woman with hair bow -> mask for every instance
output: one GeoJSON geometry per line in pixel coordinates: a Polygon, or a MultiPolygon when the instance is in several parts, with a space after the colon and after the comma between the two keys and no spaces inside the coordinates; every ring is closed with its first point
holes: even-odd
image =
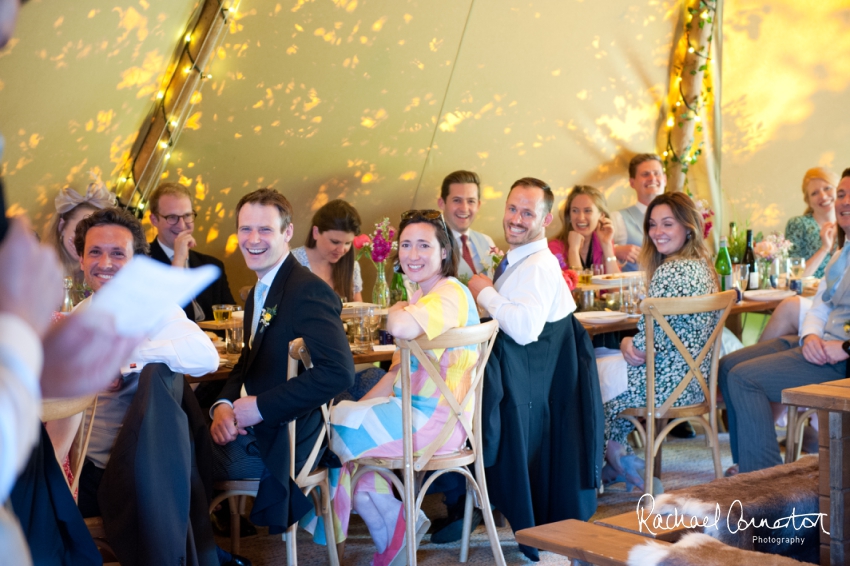
{"type": "MultiPolygon", "coordinates": [[[[55,200],[56,213],[53,217],[44,236],[44,241],[54,247],[61,262],[66,277],[71,277],[73,281],[72,298],[75,304],[84,298],[84,283],[80,263],[80,258],[75,249],[74,236],[77,225],[81,220],[99,209],[115,206],[116,196],[108,191],[106,187],[98,178],[88,185],[84,196],[69,186],[61,189],[55,200]]],[[[44,423],[58,459],[71,483],[72,479],[68,455],[75,436],[81,422],[82,414],[44,423]]]]}

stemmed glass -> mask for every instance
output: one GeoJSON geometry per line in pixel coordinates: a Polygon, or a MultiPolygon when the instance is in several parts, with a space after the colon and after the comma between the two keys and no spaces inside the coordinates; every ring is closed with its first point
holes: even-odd
{"type": "Polygon", "coordinates": [[[375,333],[380,325],[382,316],[380,307],[369,307],[364,318],[365,325],[369,331],[370,347],[375,333]]]}

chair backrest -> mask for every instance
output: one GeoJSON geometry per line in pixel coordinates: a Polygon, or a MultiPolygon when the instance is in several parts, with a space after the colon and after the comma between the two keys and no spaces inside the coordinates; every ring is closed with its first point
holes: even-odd
{"type": "MultiPolygon", "coordinates": [[[[321,408],[323,416],[323,424],[319,434],[308,458],[297,477],[295,473],[296,447],[296,420],[292,420],[288,425],[289,429],[290,455],[290,476],[300,485],[313,469],[315,461],[328,433],[329,411],[327,404],[323,404],[321,408]]],[[[309,351],[301,337],[290,341],[287,374],[287,380],[294,378],[298,375],[298,364],[300,360],[307,370],[313,367],[309,351]]]]}
{"type": "Polygon", "coordinates": [[[648,298],[641,302],[640,307],[645,317],[646,349],[647,405],[650,414],[654,414],[655,418],[663,418],[667,412],[681,396],[693,379],[697,380],[706,398],[714,406],[716,400],[717,370],[721,347],[722,330],[738,294],[734,290],[709,295],[690,297],[658,298],[648,298]],[[687,372],[671,394],[659,408],[655,410],[655,348],[654,337],[655,329],[653,321],[657,323],[675,346],[689,368],[687,372]],[[666,316],[704,313],[713,311],[721,311],[711,335],[694,359],[691,354],[667,320],[666,316]],[[699,366],[711,352],[710,376],[706,379],[699,366]]]}
{"type": "Polygon", "coordinates": [[[83,417],[69,452],[70,465],[73,473],[73,481],[69,486],[72,492],[76,492],[92,432],[92,425],[95,415],[97,403],[97,394],[69,399],[45,399],[42,404],[42,422],[63,419],[83,412],[83,417]]]}
{"type": "Polygon", "coordinates": [[[423,336],[413,340],[396,339],[396,343],[401,351],[400,379],[402,388],[402,407],[405,459],[410,462],[413,458],[412,429],[412,408],[410,364],[410,355],[415,356],[421,366],[439,389],[444,399],[451,409],[449,418],[441,430],[436,440],[427,447],[413,463],[414,471],[421,471],[437,450],[443,446],[451,436],[459,421],[466,432],[471,447],[478,455],[481,451],[481,405],[484,371],[499,328],[496,320],[480,324],[452,329],[431,340],[423,336]],[[438,350],[475,345],[478,349],[478,359],[476,365],[469,374],[471,382],[463,399],[458,400],[445,382],[438,368],[425,353],[426,350],[438,350]],[[473,417],[471,423],[464,417],[464,409],[475,399],[473,417]]]}

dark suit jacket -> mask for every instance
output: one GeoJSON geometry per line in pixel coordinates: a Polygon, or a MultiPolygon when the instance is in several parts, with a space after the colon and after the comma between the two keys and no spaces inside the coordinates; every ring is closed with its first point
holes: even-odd
{"type": "MultiPolygon", "coordinates": [[[[221,276],[200,293],[195,299],[205,314],[205,320],[210,321],[214,320],[212,306],[218,304],[236,304],[230,290],[222,261],[210,256],[190,249],[189,254],[189,267],[194,268],[210,264],[216,265],[221,271],[221,276]]],[[[171,262],[156,238],[150,244],[150,258],[170,265],[171,262]]],[[[195,321],[195,313],[191,303],[183,307],[190,321],[195,321]]]]}
{"type": "Polygon", "coordinates": [[[287,423],[297,418],[296,461],[305,460],[322,424],[321,406],[352,385],[354,378],[353,359],[341,319],[341,304],[339,298],[328,285],[304,267],[290,254],[281,266],[266,296],[265,308],[277,310],[266,328],[260,325],[251,348],[247,346],[254,309],[253,292],[249,296],[245,310],[245,331],[246,345],[220,396],[234,402],[239,396],[243,382],[248,394],[257,396],[258,408],[264,420],[253,428],[268,475],[262,478],[251,516],[252,523],[270,527],[270,533],[285,529],[303,516],[312,505],[291,480],[289,474],[290,449],[287,423]],[[313,367],[287,382],[288,347],[290,340],[302,337],[312,357],[313,367]]]}
{"type": "MultiPolygon", "coordinates": [[[[9,499],[26,538],[34,564],[41,566],[99,566],[103,564],[100,554],[91,537],[65,480],[64,473],[57,462],[53,448],[46,430],[42,424],[41,438],[25,468],[17,478],[9,499]]],[[[6,564],[9,558],[0,547],[0,564],[6,564]]]]}
{"type": "Polygon", "coordinates": [[[173,372],[164,364],[146,364],[140,376],[138,389],[124,419],[98,489],[98,499],[108,540],[121,564],[127,566],[145,566],[154,564],[196,566],[219,566],[208,512],[212,489],[212,446],[207,423],[184,376],[173,372]]]}
{"type": "Polygon", "coordinates": [[[505,515],[514,531],[566,519],[588,520],[596,509],[596,489],[599,485],[604,438],[603,408],[593,348],[586,332],[574,316],[570,315],[559,321],[546,324],[538,340],[522,347],[503,332],[499,333],[486,368],[482,410],[484,458],[491,502],[505,515]]]}

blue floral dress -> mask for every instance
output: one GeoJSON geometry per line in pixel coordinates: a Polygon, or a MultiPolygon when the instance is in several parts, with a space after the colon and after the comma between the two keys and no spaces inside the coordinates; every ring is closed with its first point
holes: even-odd
{"type": "MultiPolygon", "coordinates": [[[[811,214],[789,218],[785,230],[785,238],[793,244],[790,253],[790,257],[802,257],[807,260],[811,257],[820,249],[822,242],[820,235],[820,228],[811,214]]],[[[824,270],[831,257],[832,251],[825,256],[825,257],[814,273],[814,277],[821,278],[824,276],[824,270]]]]}
{"type": "MultiPolygon", "coordinates": [[[[718,291],[714,270],[702,260],[676,259],[666,261],[655,272],[650,282],[648,297],[689,297],[710,294],[718,291]]],[[[638,366],[628,366],[628,390],[604,404],[605,420],[605,440],[615,440],[631,452],[631,448],[625,440],[634,427],[630,422],[617,416],[622,411],[629,408],[646,406],[646,364],[638,366]]],[[[686,374],[689,368],[671,340],[656,323],[655,328],[655,377],[656,406],[663,404],[686,374]]],[[[693,357],[697,356],[708,340],[716,324],[717,313],[705,313],[667,316],[667,321],[676,332],[693,357]]],[[[698,383],[694,378],[674,406],[680,406],[702,402],[705,398],[698,383]]],[[[638,323],[638,331],[633,340],[634,347],[646,352],[645,318],[641,317],[638,323]]],[[[710,370],[710,354],[701,364],[701,370],[707,378],[710,370]]]]}

